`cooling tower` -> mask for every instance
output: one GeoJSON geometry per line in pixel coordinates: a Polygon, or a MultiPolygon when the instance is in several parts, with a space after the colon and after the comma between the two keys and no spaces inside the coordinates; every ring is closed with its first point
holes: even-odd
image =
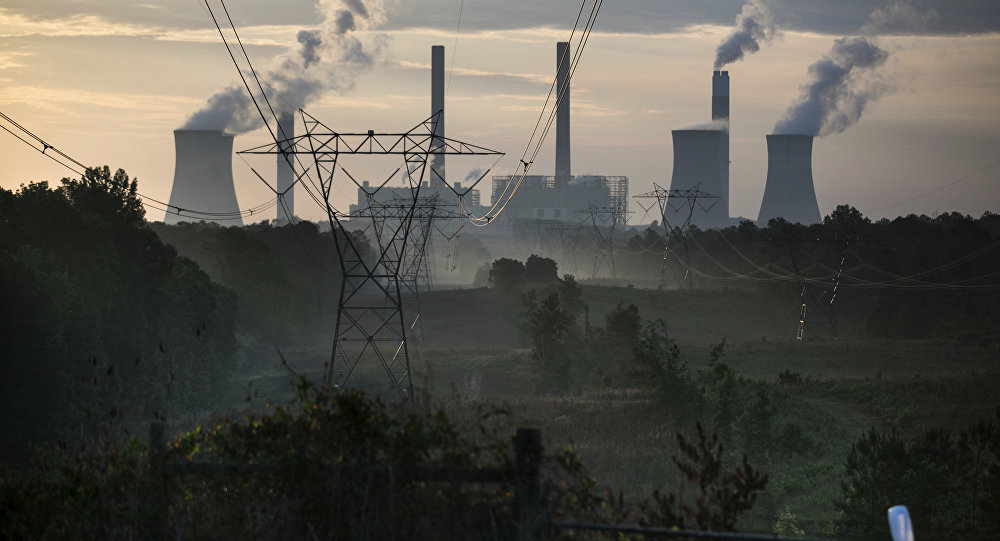
{"type": "Polygon", "coordinates": [[[720,194],[723,198],[724,209],[727,217],[729,213],[730,185],[729,179],[730,149],[729,123],[730,119],[730,81],[728,71],[714,71],[712,83],[713,94],[712,99],[712,120],[725,122],[726,132],[720,151],[719,159],[722,164],[721,175],[721,187],[720,194]]]}
{"type": "MultiPolygon", "coordinates": [[[[722,169],[719,157],[722,146],[728,134],[723,130],[672,130],[673,148],[673,172],[670,190],[686,190],[695,188],[708,194],[719,196],[722,188],[722,169]]],[[[699,201],[699,207],[695,208],[691,223],[703,228],[729,226],[728,214],[722,199],[705,199],[699,201]]],[[[687,219],[688,211],[683,199],[670,198],[663,217],[672,225],[679,226],[687,219]]]]}
{"type": "Polygon", "coordinates": [[[757,223],[763,226],[772,218],[781,217],[792,223],[810,224],[819,223],[821,219],[814,187],[811,166],[813,135],[767,135],[768,159],[768,167],[765,190],[757,223]]]}
{"type": "MultiPolygon", "coordinates": [[[[277,154],[277,180],[276,189],[278,193],[278,203],[276,211],[276,216],[278,220],[294,221],[294,192],[293,183],[295,178],[294,171],[294,154],[277,154]]],[[[279,142],[279,149],[286,153],[294,148],[294,115],[289,112],[279,114],[276,136],[279,142]]]]}
{"type": "MultiPolygon", "coordinates": [[[[444,113],[445,103],[445,53],[444,46],[432,46],[431,79],[431,115],[440,113],[434,134],[437,137],[445,137],[445,117],[444,113]]],[[[431,167],[437,174],[430,172],[430,186],[443,186],[447,184],[445,172],[445,154],[434,154],[431,159],[431,167]]],[[[432,143],[432,148],[439,148],[441,143],[432,143]]]]}
{"type": "Polygon", "coordinates": [[[569,70],[571,59],[568,42],[557,42],[557,77],[558,105],[556,121],[556,159],[555,180],[557,185],[566,185],[571,178],[570,129],[570,91],[569,70]]]}
{"type": "Polygon", "coordinates": [[[215,221],[222,225],[244,225],[238,215],[240,211],[235,192],[232,168],[233,136],[220,131],[206,130],[175,130],[175,174],[169,203],[171,207],[165,216],[164,223],[174,224],[184,221],[215,221]],[[201,216],[193,217],[184,210],[208,214],[219,219],[201,216]],[[177,208],[183,209],[177,214],[177,208]]]}

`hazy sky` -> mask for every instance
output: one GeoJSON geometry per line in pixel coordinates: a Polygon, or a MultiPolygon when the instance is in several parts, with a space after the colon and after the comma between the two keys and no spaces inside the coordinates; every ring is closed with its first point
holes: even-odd
{"type": "MultiPolygon", "coordinates": [[[[809,68],[829,52],[838,38],[865,33],[889,58],[856,81],[878,98],[866,102],[859,121],[839,133],[815,139],[814,177],[821,213],[848,202],[872,217],[954,210],[976,215],[1000,209],[1000,2],[993,0],[929,0],[909,2],[774,0],[765,3],[777,36],[740,61],[728,65],[732,81],[731,214],[756,218],[767,172],[765,139],[810,79],[809,68]]],[[[139,178],[141,193],[167,201],[174,167],[173,130],[183,125],[217,91],[240,81],[203,5],[197,0],[149,0],[139,3],[116,0],[5,0],[0,6],[0,110],[66,153],[87,164],[107,164],[139,178]]],[[[483,0],[344,0],[357,13],[360,4],[370,16],[356,18],[348,50],[369,55],[371,66],[358,65],[358,57],[327,51],[309,70],[309,81],[324,88],[305,109],[338,131],[403,130],[430,115],[430,46],[444,44],[450,71],[447,99],[447,136],[508,152],[494,173],[511,174],[529,137],[555,69],[555,42],[566,39],[580,5],[576,0],[491,1],[483,0]]],[[[669,131],[709,120],[712,70],[718,45],[731,33],[744,2],[728,0],[606,0],[574,79],[572,102],[573,172],[629,176],[632,195],[669,182],[673,160],[669,131]]],[[[256,67],[281,74],[280,62],[298,58],[300,30],[330,30],[341,4],[338,0],[231,0],[228,5],[256,67]]],[[[28,181],[56,181],[70,173],[6,133],[0,131],[0,185],[11,190],[28,181]]],[[[238,199],[244,208],[261,204],[269,195],[238,157],[234,163],[238,199]]],[[[531,172],[551,175],[554,167],[554,132],[531,172]]],[[[236,137],[237,150],[264,143],[268,136],[261,129],[236,137]]],[[[323,214],[299,192],[296,211],[315,220],[323,214]]],[[[354,191],[345,186],[335,204],[343,206],[354,191]]],[[[457,165],[448,171],[453,181],[468,172],[457,165]]],[[[149,219],[162,219],[162,212],[151,210],[149,219]]]]}

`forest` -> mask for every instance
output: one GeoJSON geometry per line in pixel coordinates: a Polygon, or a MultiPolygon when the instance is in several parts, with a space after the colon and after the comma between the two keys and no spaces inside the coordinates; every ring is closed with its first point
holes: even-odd
{"type": "MultiPolygon", "coordinates": [[[[519,426],[541,429],[541,500],[547,520],[770,534],[815,539],[887,539],[886,508],[907,504],[918,536],[935,539],[993,539],[1000,530],[1000,294],[1000,216],[909,216],[873,222],[845,204],[811,227],[773,220],[763,228],[748,222],[721,230],[693,230],[680,241],[655,225],[618,236],[614,279],[583,276],[594,255],[565,242],[559,249],[525,246],[506,255],[471,238],[458,266],[478,271],[478,283],[421,291],[417,322],[410,331],[414,395],[405,403],[385,392],[384,375],[376,365],[359,367],[347,391],[323,386],[341,280],[335,234],[310,222],[224,227],[209,223],[169,225],[148,221],[137,193],[137,180],[104,166],[54,186],[42,181],[0,193],[0,349],[1,359],[0,538],[125,538],[508,539],[518,536],[515,478],[482,485],[416,481],[396,473],[418,466],[509,471],[517,463],[513,436],[519,426]],[[251,465],[257,474],[172,476],[156,484],[150,474],[157,452],[170,461],[251,465]],[[166,447],[160,451],[149,447],[151,422],[166,426],[166,447]]],[[[581,532],[551,529],[553,538],[580,537],[581,532]]],[[[360,231],[353,240],[372,246],[360,231]]]]}

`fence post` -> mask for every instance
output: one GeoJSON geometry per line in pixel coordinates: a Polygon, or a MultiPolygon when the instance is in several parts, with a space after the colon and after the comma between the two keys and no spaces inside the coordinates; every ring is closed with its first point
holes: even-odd
{"type": "Polygon", "coordinates": [[[540,538],[541,516],[540,501],[539,468],[542,454],[541,433],[539,429],[518,428],[516,435],[515,443],[516,461],[516,479],[515,498],[518,516],[518,541],[534,541],[540,538]]]}
{"type": "Polygon", "coordinates": [[[165,455],[165,425],[159,422],[155,422],[150,424],[149,459],[150,487],[150,517],[149,526],[151,539],[167,539],[166,533],[167,521],[165,455]]]}

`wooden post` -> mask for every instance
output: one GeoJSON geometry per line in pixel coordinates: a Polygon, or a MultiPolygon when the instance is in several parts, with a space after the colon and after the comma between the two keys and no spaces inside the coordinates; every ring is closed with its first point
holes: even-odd
{"type": "Polygon", "coordinates": [[[149,453],[150,493],[150,519],[148,523],[150,528],[150,539],[166,539],[167,517],[165,457],[165,425],[159,422],[155,422],[150,425],[149,453]]]}
{"type": "Polygon", "coordinates": [[[518,516],[518,541],[537,541],[541,535],[541,521],[539,471],[542,454],[541,433],[538,429],[518,428],[516,435],[515,443],[516,461],[516,478],[515,499],[518,516]]]}

